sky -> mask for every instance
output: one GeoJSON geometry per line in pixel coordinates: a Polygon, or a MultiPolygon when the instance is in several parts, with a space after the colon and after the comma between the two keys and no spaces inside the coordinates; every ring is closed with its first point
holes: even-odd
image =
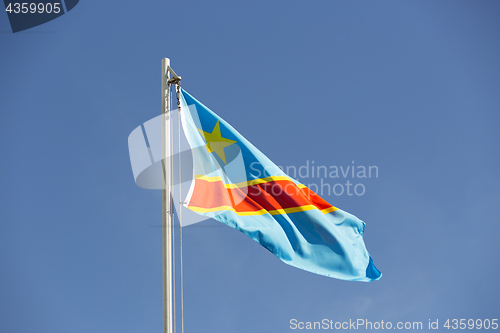
{"type": "Polygon", "coordinates": [[[182,87],[223,118],[278,165],[301,167],[308,163],[327,166],[377,166],[378,177],[298,178],[304,183],[363,184],[364,195],[322,193],[325,200],[367,222],[363,239],[383,278],[371,283],[341,281],[289,267],[244,234],[211,220],[183,228],[184,332],[293,332],[289,321],[306,322],[326,320],[343,323],[360,319],[373,322],[422,322],[425,331],[429,321],[438,323],[441,332],[447,319],[500,319],[499,257],[500,155],[500,40],[499,1],[153,1],[81,1],[71,12],[38,27],[12,34],[6,13],[0,13],[0,268],[0,331],[12,333],[161,332],[162,326],[161,191],[142,189],[135,184],[127,146],[128,136],[136,127],[161,113],[161,58],[170,57],[172,67],[182,78],[182,87]]]}

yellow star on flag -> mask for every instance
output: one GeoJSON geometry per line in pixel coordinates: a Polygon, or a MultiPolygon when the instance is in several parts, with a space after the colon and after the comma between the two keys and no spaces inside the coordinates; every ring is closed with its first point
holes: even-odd
{"type": "Polygon", "coordinates": [[[200,129],[197,129],[207,142],[206,146],[209,153],[213,152],[217,154],[225,164],[227,164],[225,155],[224,148],[233,144],[237,142],[223,137],[221,135],[220,126],[218,119],[217,122],[211,134],[200,129]]]}

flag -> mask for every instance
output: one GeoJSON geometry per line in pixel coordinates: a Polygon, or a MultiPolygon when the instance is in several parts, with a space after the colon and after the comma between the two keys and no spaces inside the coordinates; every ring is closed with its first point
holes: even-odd
{"type": "Polygon", "coordinates": [[[214,219],[242,232],[263,246],[288,265],[318,274],[345,280],[360,281],[371,281],[380,279],[382,274],[375,266],[365,246],[363,239],[365,223],[355,216],[333,206],[298,181],[290,177],[240,134],[230,125],[188,93],[181,89],[181,118],[185,135],[192,151],[194,176],[184,205],[194,212],[214,219]]]}

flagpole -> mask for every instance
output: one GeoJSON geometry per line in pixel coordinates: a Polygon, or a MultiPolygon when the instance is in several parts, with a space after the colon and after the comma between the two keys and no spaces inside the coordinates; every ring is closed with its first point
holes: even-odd
{"type": "Polygon", "coordinates": [[[170,190],[171,182],[171,173],[172,167],[170,134],[171,112],[170,108],[171,106],[170,71],[170,59],[165,57],[162,61],[162,112],[163,116],[162,127],[162,158],[164,170],[164,185],[162,197],[162,215],[163,219],[162,223],[163,253],[163,333],[173,333],[173,289],[172,240],[172,227],[171,194],[170,190]]]}

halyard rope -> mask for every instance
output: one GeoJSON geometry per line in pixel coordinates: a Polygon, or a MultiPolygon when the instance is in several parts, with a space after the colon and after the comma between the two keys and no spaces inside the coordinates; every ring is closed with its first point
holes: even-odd
{"type": "Polygon", "coordinates": [[[183,254],[182,219],[182,213],[183,205],[182,194],[181,161],[181,114],[180,91],[180,80],[176,85],[177,98],[178,116],[178,152],[179,174],[179,181],[178,179],[179,187],[179,221],[180,229],[179,233],[180,241],[180,278],[181,300],[181,333],[184,333],[184,318],[183,295],[183,254]]]}

